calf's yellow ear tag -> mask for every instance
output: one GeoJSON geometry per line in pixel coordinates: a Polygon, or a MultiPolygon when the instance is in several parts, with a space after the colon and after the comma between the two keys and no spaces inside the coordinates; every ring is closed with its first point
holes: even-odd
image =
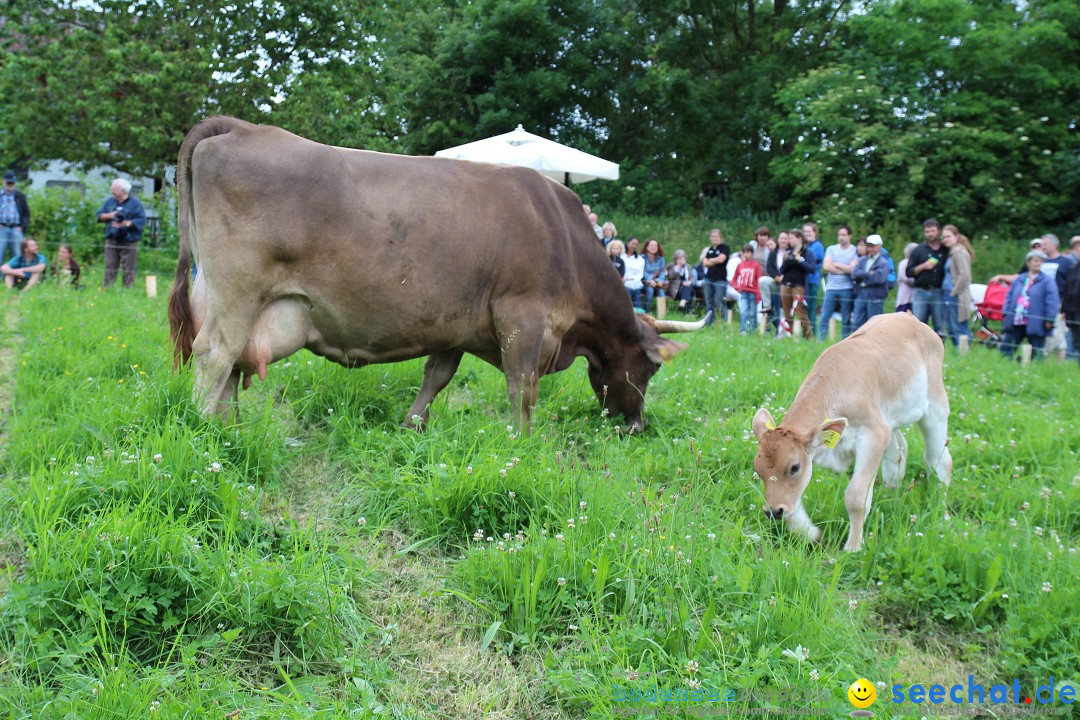
{"type": "Polygon", "coordinates": [[[769,430],[775,430],[776,428],[774,421],[770,420],[766,422],[766,429],[769,430]]]}
{"type": "MultiPolygon", "coordinates": [[[[833,430],[826,430],[821,433],[822,444],[831,449],[835,448],[842,434],[833,430]]],[[[830,418],[825,418],[823,422],[827,423],[830,422],[830,418]]]]}

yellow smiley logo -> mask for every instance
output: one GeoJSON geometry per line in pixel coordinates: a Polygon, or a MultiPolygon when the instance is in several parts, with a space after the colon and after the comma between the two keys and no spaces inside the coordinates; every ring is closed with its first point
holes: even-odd
{"type": "Polygon", "coordinates": [[[851,685],[848,691],[848,698],[852,705],[863,710],[874,703],[876,699],[876,687],[866,679],[859,679],[851,685]]]}

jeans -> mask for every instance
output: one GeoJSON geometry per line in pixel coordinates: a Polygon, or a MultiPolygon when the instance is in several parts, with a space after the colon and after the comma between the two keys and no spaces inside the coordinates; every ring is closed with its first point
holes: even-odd
{"type": "Polygon", "coordinates": [[[959,302],[957,297],[945,294],[945,304],[947,320],[948,334],[954,346],[959,346],[959,336],[969,336],[969,331],[968,324],[959,320],[959,302]]]}
{"type": "Polygon", "coordinates": [[[739,307],[740,313],[740,331],[743,333],[751,333],[757,329],[757,312],[758,300],[754,293],[750,292],[742,292],[740,295],[739,307]]]}
{"type": "Polygon", "coordinates": [[[3,264],[9,258],[13,258],[17,257],[22,253],[21,246],[23,239],[23,234],[20,228],[16,227],[0,227],[0,264],[3,264]]]}
{"type": "Polygon", "coordinates": [[[842,337],[845,338],[852,332],[851,317],[854,299],[854,289],[827,289],[824,295],[821,317],[818,330],[818,339],[827,337],[828,322],[835,311],[839,311],[842,319],[842,337]]]}
{"type": "Polygon", "coordinates": [[[1012,357],[1015,353],[1018,347],[1025,337],[1033,348],[1035,357],[1041,357],[1043,349],[1045,345],[1045,336],[1033,335],[1028,334],[1026,325],[1015,325],[1005,332],[1001,349],[1002,354],[1006,357],[1012,357]]]}
{"type": "Polygon", "coordinates": [[[946,309],[942,290],[938,288],[915,288],[912,306],[912,311],[916,318],[927,325],[929,320],[932,316],[934,329],[940,337],[944,338],[947,331],[946,309]]]}
{"type": "Polygon", "coordinates": [[[852,325],[851,331],[857,330],[871,318],[883,313],[884,299],[857,298],[854,301],[854,319],[852,325]]]}
{"type": "Polygon", "coordinates": [[[707,312],[711,311],[714,313],[707,324],[712,324],[718,317],[722,319],[722,315],[727,292],[727,281],[713,281],[706,279],[703,284],[705,302],[707,312]]]}
{"type": "Polygon", "coordinates": [[[628,294],[634,307],[640,307],[641,303],[642,293],[643,288],[631,289],[627,287],[628,294]]]}
{"type": "Polygon", "coordinates": [[[809,321],[809,338],[813,340],[814,326],[814,322],[816,317],[815,312],[817,308],[817,298],[820,285],[820,281],[805,287],[806,295],[805,302],[806,302],[809,321]]]}
{"type": "Polygon", "coordinates": [[[648,312],[654,297],[666,297],[665,292],[663,288],[656,288],[646,285],[642,290],[643,299],[641,308],[648,312]]]}

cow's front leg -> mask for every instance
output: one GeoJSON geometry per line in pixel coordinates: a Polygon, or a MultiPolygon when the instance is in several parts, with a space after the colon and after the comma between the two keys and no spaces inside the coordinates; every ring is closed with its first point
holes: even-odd
{"type": "Polygon", "coordinates": [[[863,428],[858,439],[853,476],[845,491],[845,505],[849,513],[850,523],[849,536],[844,550],[853,551],[861,550],[864,522],[870,511],[875,477],[882,461],[884,450],[891,440],[891,429],[885,426],[874,428],[863,428]]]}
{"type": "Polygon", "coordinates": [[[427,423],[431,403],[437,394],[442,391],[454,376],[464,352],[456,349],[430,355],[425,365],[423,381],[417,396],[404,421],[403,426],[410,429],[419,429],[427,423]]]}
{"type": "Polygon", "coordinates": [[[522,308],[518,307],[510,314],[496,318],[501,354],[501,363],[506,380],[510,403],[517,417],[519,431],[526,435],[530,432],[531,413],[537,402],[541,359],[544,350],[545,328],[542,322],[543,310],[539,308],[522,308]]]}

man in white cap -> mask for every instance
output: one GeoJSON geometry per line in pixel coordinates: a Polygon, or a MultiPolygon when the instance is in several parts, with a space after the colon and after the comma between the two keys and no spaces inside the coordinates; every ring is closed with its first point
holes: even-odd
{"type": "MultiPolygon", "coordinates": [[[[1026,260],[1019,272],[1014,274],[1000,274],[993,276],[988,280],[988,284],[993,284],[997,282],[1001,282],[1007,284],[1011,284],[1018,277],[1028,272],[1028,263],[1026,260]]],[[[1029,252],[1034,251],[1043,252],[1043,241],[1040,237],[1030,240],[1030,248],[1029,252]]]]}
{"type": "Polygon", "coordinates": [[[882,256],[883,241],[880,235],[872,234],[867,237],[867,255],[859,259],[851,273],[851,279],[856,288],[855,307],[853,330],[857,329],[872,317],[882,314],[884,301],[888,293],[889,265],[882,256]]]}

